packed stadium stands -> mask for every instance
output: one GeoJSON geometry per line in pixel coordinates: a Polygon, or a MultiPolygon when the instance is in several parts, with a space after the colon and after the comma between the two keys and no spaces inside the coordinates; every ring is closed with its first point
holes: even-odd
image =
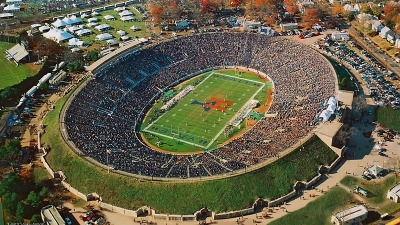
{"type": "Polygon", "coordinates": [[[66,112],[64,120],[69,140],[87,156],[91,157],[101,163],[106,164],[107,160],[119,170],[151,177],[167,177],[182,178],[210,176],[227,173],[263,162],[269,158],[277,156],[281,151],[291,146],[310,132],[319,123],[313,119],[321,111],[323,102],[330,97],[335,95],[335,74],[330,64],[319,54],[310,48],[281,37],[270,37],[258,34],[222,32],[197,34],[179,38],[144,47],[138,52],[131,52],[95,74],[96,79],[89,80],[86,85],[74,97],[66,112]],[[269,110],[275,117],[264,117],[250,130],[228,144],[212,151],[189,155],[175,155],[154,150],[146,145],[140,140],[137,128],[150,104],[149,100],[160,94],[159,89],[166,89],[172,84],[187,79],[187,75],[203,69],[212,68],[218,66],[238,66],[255,69],[269,75],[275,84],[274,100],[269,110]]]}

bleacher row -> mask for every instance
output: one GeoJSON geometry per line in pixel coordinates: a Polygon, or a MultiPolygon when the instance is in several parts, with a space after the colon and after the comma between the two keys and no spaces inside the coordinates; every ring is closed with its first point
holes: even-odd
{"type": "Polygon", "coordinates": [[[283,38],[244,33],[205,33],[175,39],[142,49],[139,54],[129,54],[96,74],[97,79],[90,80],[86,86],[76,95],[67,111],[65,121],[69,138],[85,154],[104,164],[108,161],[117,169],[131,173],[155,177],[167,177],[184,178],[216,175],[230,172],[260,163],[271,157],[277,156],[279,152],[291,146],[311,131],[316,125],[312,118],[321,110],[323,102],[335,93],[334,71],[324,58],[312,49],[283,38]],[[276,117],[263,118],[248,132],[224,146],[206,153],[187,155],[174,155],[156,151],[145,145],[139,140],[135,124],[143,119],[143,110],[152,98],[159,93],[158,89],[163,89],[197,71],[218,66],[236,66],[234,65],[256,69],[265,73],[273,79],[275,86],[274,100],[270,108],[270,113],[277,113],[276,117]],[[106,149],[113,149],[108,158],[106,149]]]}

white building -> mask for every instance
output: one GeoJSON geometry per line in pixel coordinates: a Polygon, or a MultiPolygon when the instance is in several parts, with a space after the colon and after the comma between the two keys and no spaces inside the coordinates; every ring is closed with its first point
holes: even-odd
{"type": "Polygon", "coordinates": [[[244,30],[248,31],[247,30],[255,29],[261,27],[261,23],[259,22],[247,21],[243,21],[242,25],[243,25],[244,30]]]}
{"type": "Polygon", "coordinates": [[[332,215],[331,219],[331,223],[337,225],[346,225],[361,224],[361,222],[367,218],[368,212],[367,208],[365,206],[361,205],[356,205],[354,206],[349,208],[332,215]]]}
{"type": "Polygon", "coordinates": [[[387,197],[389,199],[395,202],[395,203],[399,203],[400,201],[400,183],[397,183],[395,186],[388,190],[387,197]]]}
{"type": "Polygon", "coordinates": [[[331,36],[332,40],[339,41],[348,41],[349,39],[349,33],[332,33],[331,36]]]}
{"type": "Polygon", "coordinates": [[[389,28],[385,26],[385,27],[382,28],[379,34],[380,36],[381,37],[385,39],[387,38],[387,35],[390,30],[390,28],[389,28]]]}
{"type": "Polygon", "coordinates": [[[384,28],[383,24],[378,20],[374,20],[371,24],[372,31],[373,30],[377,32],[379,32],[383,29],[381,28],[384,28]]]}
{"type": "Polygon", "coordinates": [[[387,41],[391,43],[391,44],[395,44],[395,42],[398,38],[399,40],[399,35],[394,32],[395,31],[390,30],[387,34],[387,41]]]}
{"type": "Polygon", "coordinates": [[[286,24],[281,23],[280,25],[281,29],[286,31],[288,30],[297,29],[298,27],[298,23],[284,23],[286,24]]]}
{"type": "Polygon", "coordinates": [[[297,4],[298,6],[299,11],[302,13],[304,13],[307,8],[310,7],[312,7],[316,4],[311,0],[298,0],[297,4]]]}
{"type": "Polygon", "coordinates": [[[359,13],[361,10],[361,5],[359,4],[349,5],[351,4],[347,4],[343,6],[343,9],[346,11],[348,11],[354,14],[359,14],[359,13]]]}

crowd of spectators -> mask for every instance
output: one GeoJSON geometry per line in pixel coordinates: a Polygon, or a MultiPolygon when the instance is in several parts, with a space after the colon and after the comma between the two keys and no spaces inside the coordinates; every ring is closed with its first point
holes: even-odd
{"type": "Polygon", "coordinates": [[[216,175],[230,172],[260,163],[271,157],[275,157],[283,150],[293,145],[308,134],[316,125],[314,118],[321,108],[324,101],[335,94],[334,71],[324,58],[312,49],[284,38],[245,33],[203,33],[176,39],[145,47],[139,51],[125,56],[96,74],[97,78],[89,81],[86,85],[75,97],[67,110],[65,122],[69,139],[86,155],[104,164],[111,164],[117,169],[131,173],[155,177],[167,177],[184,178],[216,175]],[[219,66],[240,66],[261,71],[268,75],[274,82],[274,100],[268,113],[277,115],[263,118],[250,130],[230,143],[208,152],[189,155],[174,155],[154,150],[146,145],[140,140],[137,125],[143,118],[150,99],[155,99],[160,93],[159,89],[168,89],[170,85],[187,79],[188,74],[219,66]]]}

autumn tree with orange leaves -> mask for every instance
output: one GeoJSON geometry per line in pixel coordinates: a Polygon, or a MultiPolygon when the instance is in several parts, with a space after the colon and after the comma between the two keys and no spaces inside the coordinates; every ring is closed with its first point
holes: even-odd
{"type": "Polygon", "coordinates": [[[399,33],[400,29],[400,23],[399,25],[400,17],[400,5],[396,3],[391,3],[393,2],[389,3],[384,7],[384,12],[385,18],[384,16],[385,24],[386,26],[392,29],[396,32],[399,33]]]}
{"type": "Polygon", "coordinates": [[[200,4],[201,8],[204,13],[208,13],[212,12],[214,13],[218,11],[222,8],[222,5],[223,1],[221,0],[200,0],[200,4]]]}
{"type": "Polygon", "coordinates": [[[319,8],[315,7],[311,8],[306,9],[306,10],[302,17],[302,21],[307,28],[309,28],[313,26],[318,23],[320,19],[321,19],[323,14],[319,8]]]}
{"type": "Polygon", "coordinates": [[[332,9],[332,15],[338,15],[342,13],[342,9],[341,5],[335,5],[332,9]]]}
{"type": "Polygon", "coordinates": [[[289,14],[293,15],[298,12],[297,0],[284,0],[283,2],[286,8],[286,10],[289,14]]]}
{"type": "Polygon", "coordinates": [[[163,13],[163,6],[159,5],[157,5],[154,3],[149,3],[149,10],[152,16],[153,20],[155,23],[159,23],[162,19],[163,13]]]}

